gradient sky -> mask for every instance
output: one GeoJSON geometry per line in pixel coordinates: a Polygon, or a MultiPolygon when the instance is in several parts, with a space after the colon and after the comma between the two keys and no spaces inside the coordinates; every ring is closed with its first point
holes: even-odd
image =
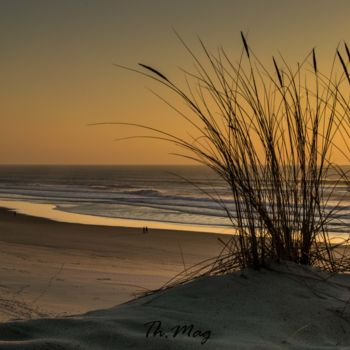
{"type": "Polygon", "coordinates": [[[114,126],[87,127],[88,123],[111,121],[123,121],[147,124],[184,135],[183,126],[173,112],[146,89],[158,87],[142,77],[115,67],[113,63],[136,67],[138,61],[155,66],[176,80],[182,77],[177,66],[192,68],[191,61],[171,29],[176,29],[191,47],[198,48],[197,33],[212,49],[221,44],[238,59],[241,49],[240,30],[248,34],[250,44],[262,60],[269,60],[280,51],[290,63],[302,59],[312,47],[316,47],[321,63],[327,67],[330,63],[337,45],[342,40],[350,42],[349,20],[350,0],[188,0],[129,0],[125,1],[85,0],[0,0],[0,122],[0,164],[165,164],[185,163],[168,153],[176,151],[175,147],[160,142],[145,140],[113,141],[117,137],[139,134],[137,130],[128,127],[114,126]]]}

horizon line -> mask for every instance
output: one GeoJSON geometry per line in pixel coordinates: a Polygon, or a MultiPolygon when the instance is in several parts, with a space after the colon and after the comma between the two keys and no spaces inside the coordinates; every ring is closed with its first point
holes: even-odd
{"type": "Polygon", "coordinates": [[[0,163],[0,166],[204,166],[206,165],[196,163],[190,164],[182,164],[170,163],[162,164],[158,163],[146,164],[142,163],[138,164],[136,163],[130,164],[124,163],[120,164],[114,163],[0,163]]]}

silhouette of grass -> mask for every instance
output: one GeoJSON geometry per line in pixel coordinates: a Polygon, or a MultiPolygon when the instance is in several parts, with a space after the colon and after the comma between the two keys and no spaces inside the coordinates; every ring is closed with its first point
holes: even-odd
{"type": "Polygon", "coordinates": [[[330,201],[339,181],[349,181],[348,174],[333,162],[332,154],[339,151],[350,164],[349,134],[350,126],[350,112],[348,94],[350,81],[347,67],[350,59],[349,51],[346,43],[347,63],[337,49],[331,71],[325,75],[319,70],[315,48],[294,70],[282,57],[278,60],[272,58],[274,70],[270,72],[261,62],[249,46],[242,32],[243,47],[238,64],[231,60],[223,48],[219,48],[217,54],[213,55],[199,38],[204,60],[197,57],[177,33],[178,38],[194,60],[196,72],[186,73],[187,88],[183,89],[168,77],[150,65],[140,64],[141,70],[122,67],[155,80],[170,90],[182,100],[190,113],[184,113],[167,101],[164,101],[199,133],[188,140],[155,128],[144,125],[125,123],[156,133],[152,136],[143,136],[170,141],[187,152],[179,154],[207,166],[217,173],[227,184],[235,204],[234,210],[222,206],[232,223],[235,234],[224,244],[220,256],[186,270],[186,274],[178,276],[167,284],[182,283],[202,275],[226,273],[240,268],[251,267],[258,269],[271,263],[285,260],[304,265],[315,266],[332,272],[349,270],[350,264],[346,250],[348,240],[335,244],[329,234],[329,225],[338,209],[339,204],[330,201]],[[338,175],[331,188],[326,180],[331,173],[338,175]],[[337,59],[343,72],[338,79],[335,74],[337,59]],[[339,139],[344,141],[346,149],[342,148],[336,143],[339,139]]]}

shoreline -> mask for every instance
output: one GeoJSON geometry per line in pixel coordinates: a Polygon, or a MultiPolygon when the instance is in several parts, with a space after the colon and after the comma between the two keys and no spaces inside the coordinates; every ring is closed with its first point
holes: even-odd
{"type": "Polygon", "coordinates": [[[68,212],[63,210],[57,209],[57,205],[53,204],[35,203],[28,201],[24,201],[12,200],[0,198],[0,207],[5,209],[14,210],[21,214],[40,218],[44,218],[59,222],[99,226],[139,228],[146,226],[155,229],[189,232],[189,231],[194,232],[232,235],[232,228],[228,227],[211,226],[203,225],[193,225],[167,222],[144,220],[104,217],[96,215],[92,215],[68,212]]]}
{"type": "Polygon", "coordinates": [[[141,228],[133,228],[87,225],[57,222],[49,219],[35,217],[14,212],[5,208],[0,208],[0,323],[18,318],[22,319],[61,316],[83,313],[91,310],[111,307],[129,301],[142,292],[159,288],[184,269],[208,258],[216,256],[221,248],[217,238],[226,239],[228,235],[155,229],[151,229],[147,234],[143,234],[141,228]]]}

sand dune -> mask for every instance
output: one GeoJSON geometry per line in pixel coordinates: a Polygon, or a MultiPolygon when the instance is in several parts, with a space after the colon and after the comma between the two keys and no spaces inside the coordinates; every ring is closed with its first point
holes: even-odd
{"type": "Polygon", "coordinates": [[[334,277],[330,280],[324,279],[325,275],[316,273],[315,271],[287,265],[277,266],[272,270],[254,271],[248,270],[242,275],[238,273],[217,277],[207,277],[172,289],[135,300],[113,308],[91,312],[84,315],[64,318],[21,321],[0,324],[0,349],[7,349],[241,349],[350,349],[350,310],[347,304],[349,300],[350,278],[334,277]]]}

